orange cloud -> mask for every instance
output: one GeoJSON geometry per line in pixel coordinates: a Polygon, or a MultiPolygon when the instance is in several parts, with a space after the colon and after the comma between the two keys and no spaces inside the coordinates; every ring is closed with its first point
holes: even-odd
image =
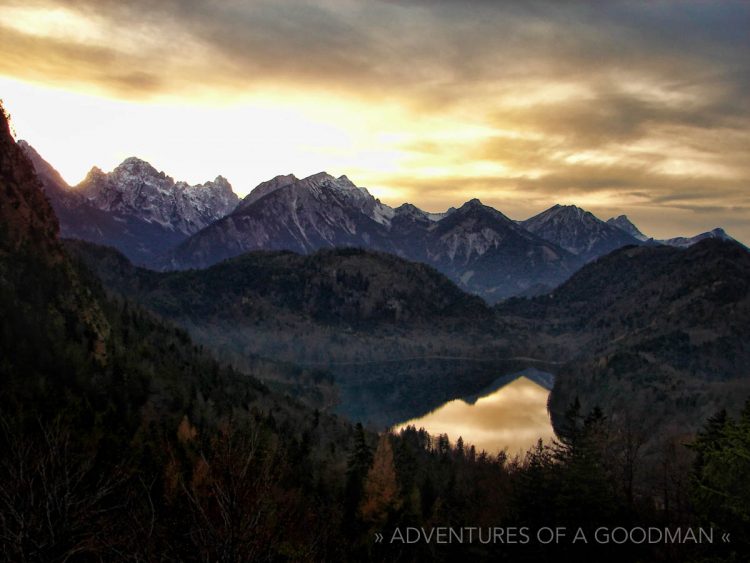
{"type": "MultiPolygon", "coordinates": [[[[142,156],[144,150],[162,158],[169,173],[198,181],[225,172],[241,192],[274,173],[328,170],[346,173],[394,204],[406,200],[437,210],[477,195],[519,219],[559,201],[584,203],[601,212],[626,212],[644,220],[643,229],[660,235],[723,225],[750,241],[747,191],[750,169],[746,156],[750,147],[750,36],[750,6],[742,2],[705,3],[700,1],[647,3],[532,0],[504,2],[306,0],[241,2],[72,0],[0,0],[0,74],[40,85],[135,103],[127,106],[131,123],[112,118],[107,128],[112,139],[102,139],[99,126],[87,126],[86,104],[81,101],[77,155],[50,141],[49,152],[77,160],[77,171],[92,152],[113,163],[118,141],[142,156]],[[206,121],[192,120],[195,138],[214,139],[198,153],[185,136],[154,130],[148,123],[161,123],[178,131],[193,113],[206,121]],[[138,129],[150,131],[138,150],[138,129]]],[[[19,116],[31,124],[34,111],[25,107],[19,116]]]]}

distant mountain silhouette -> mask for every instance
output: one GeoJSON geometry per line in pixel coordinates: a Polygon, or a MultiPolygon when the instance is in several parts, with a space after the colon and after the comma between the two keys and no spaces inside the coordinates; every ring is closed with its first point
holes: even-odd
{"type": "Polygon", "coordinates": [[[260,250],[287,250],[306,255],[327,248],[362,248],[391,254],[433,266],[463,289],[494,303],[513,296],[542,295],[563,282],[587,262],[627,245],[655,245],[688,246],[707,237],[732,238],[719,229],[690,238],[676,238],[663,241],[650,240],[624,215],[605,222],[579,207],[557,205],[523,222],[514,221],[476,199],[442,213],[427,213],[408,203],[396,208],[387,206],[344,176],[336,178],[324,172],[300,179],[289,173],[262,183],[240,202],[224,177],[195,187],[176,181],[140,159],[130,157],[109,174],[94,168],[80,185],[73,188],[27,143],[18,143],[32,161],[60,221],[63,236],[116,247],[136,264],[160,270],[203,268],[248,252],[260,250]]]}

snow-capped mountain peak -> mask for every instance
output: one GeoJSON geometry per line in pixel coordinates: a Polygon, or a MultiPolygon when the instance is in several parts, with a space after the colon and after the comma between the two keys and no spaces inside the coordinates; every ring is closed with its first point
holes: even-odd
{"type": "Polygon", "coordinates": [[[323,172],[284,185],[266,189],[266,195],[247,204],[243,202],[234,213],[189,238],[175,249],[164,264],[166,268],[200,267],[253,250],[288,250],[304,253],[332,247],[360,247],[392,253],[413,260],[427,263],[443,272],[467,290],[481,292],[494,301],[536,285],[552,286],[568,277],[581,261],[564,250],[530,233],[500,212],[475,199],[467,202],[459,208],[438,214],[428,213],[408,203],[392,209],[344,176],[337,178],[323,172]]]}
{"type": "Polygon", "coordinates": [[[706,239],[735,240],[734,238],[727,234],[725,230],[717,227],[709,231],[701,233],[692,237],[678,237],[657,241],[667,245],[685,248],[691,246],[696,243],[706,239]]]}
{"type": "Polygon", "coordinates": [[[527,230],[581,257],[585,260],[590,260],[607,253],[617,248],[631,244],[639,244],[639,240],[615,226],[602,221],[590,212],[573,205],[556,205],[529,219],[520,223],[527,230]]]}
{"type": "MultiPolygon", "coordinates": [[[[392,208],[382,203],[370,194],[366,188],[357,186],[346,176],[335,177],[325,172],[319,172],[280,188],[278,192],[287,191],[297,193],[302,199],[307,201],[311,199],[316,202],[316,206],[321,205],[335,208],[355,210],[384,226],[389,227],[395,212],[392,208]]],[[[325,215],[325,208],[321,212],[325,215]]]]}
{"type": "Polygon", "coordinates": [[[108,174],[94,167],[76,189],[92,205],[98,209],[124,217],[134,217],[149,223],[154,223],[170,230],[188,235],[192,234],[234,210],[238,202],[238,198],[225,178],[219,175],[214,181],[192,186],[185,182],[175,182],[173,178],[156,169],[149,163],[136,157],[129,157],[108,174]]]}

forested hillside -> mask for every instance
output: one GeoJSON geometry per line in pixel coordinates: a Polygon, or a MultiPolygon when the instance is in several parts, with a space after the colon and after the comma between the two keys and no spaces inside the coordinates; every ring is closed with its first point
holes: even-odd
{"type": "Polygon", "coordinates": [[[619,250],[587,266],[550,295],[528,300],[514,300],[498,307],[500,315],[517,323],[517,328],[567,355],[571,359],[560,368],[551,400],[552,413],[558,420],[571,401],[578,397],[585,408],[601,407],[608,411],[640,420],[653,436],[690,434],[706,419],[723,407],[737,413],[750,392],[750,346],[746,338],[750,331],[750,251],[734,241],[708,239],[688,248],[656,247],[632,247],[619,250]]]}
{"type": "Polygon", "coordinates": [[[30,165],[15,144],[3,118],[0,130],[0,461],[0,554],[8,561],[209,561],[454,560],[461,556],[481,560],[528,561],[590,557],[612,561],[704,559],[708,555],[731,558],[746,551],[748,538],[738,531],[731,545],[587,545],[490,542],[409,545],[391,541],[404,527],[471,526],[489,532],[497,527],[527,527],[532,536],[540,526],[584,527],[624,525],[686,526],[708,522],[730,531],[746,502],[746,457],[734,457],[730,472],[723,469],[722,457],[749,450],[750,434],[746,420],[713,419],[696,445],[696,487],[691,487],[685,466],[665,465],[666,480],[658,486],[633,486],[639,455],[626,447],[634,436],[595,408],[586,413],[574,404],[560,425],[560,443],[539,447],[520,461],[478,452],[469,445],[409,428],[399,435],[376,435],[269,390],[253,376],[223,366],[194,344],[186,333],[121,298],[104,292],[95,276],[71,260],[57,238],[57,223],[30,165]],[[375,542],[375,533],[385,534],[386,542],[375,542]]]}

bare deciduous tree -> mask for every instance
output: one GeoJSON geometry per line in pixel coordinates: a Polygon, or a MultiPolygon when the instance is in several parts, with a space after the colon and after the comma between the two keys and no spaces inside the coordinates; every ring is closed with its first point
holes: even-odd
{"type": "Polygon", "coordinates": [[[124,480],[117,470],[105,471],[94,467],[95,457],[75,447],[69,431],[59,420],[48,424],[40,422],[35,432],[25,432],[0,416],[0,437],[5,451],[0,459],[0,543],[4,559],[12,561],[65,561],[84,554],[99,554],[105,552],[117,538],[110,515],[117,507],[110,502],[116,489],[124,480]]]}

